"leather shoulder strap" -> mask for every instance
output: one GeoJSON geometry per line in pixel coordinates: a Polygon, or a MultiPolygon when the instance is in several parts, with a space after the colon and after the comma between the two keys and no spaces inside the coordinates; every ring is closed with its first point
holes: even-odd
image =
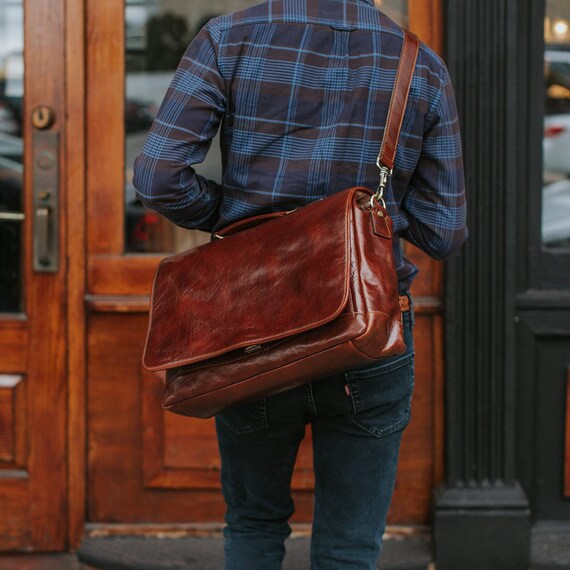
{"type": "Polygon", "coordinates": [[[404,40],[393,91],[392,93],[384,135],[377,163],[379,167],[383,166],[391,171],[394,165],[394,161],[401,129],[409,95],[413,75],[419,50],[419,40],[415,35],[404,29],[404,40]]]}

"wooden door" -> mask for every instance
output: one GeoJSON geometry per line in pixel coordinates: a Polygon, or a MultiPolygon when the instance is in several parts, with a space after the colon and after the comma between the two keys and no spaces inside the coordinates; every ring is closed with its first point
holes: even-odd
{"type": "MultiPolygon", "coordinates": [[[[98,533],[102,524],[126,524],[147,523],[191,524],[220,523],[224,512],[219,483],[219,463],[213,422],[176,416],[160,410],[161,386],[158,377],[143,370],[140,361],[148,317],[148,298],[154,269],[165,252],[178,251],[209,239],[204,233],[176,228],[134,201],[131,183],[133,159],[144,141],[152,118],[188,40],[209,17],[256,3],[250,0],[163,1],[160,11],[151,0],[87,0],[87,188],[88,196],[87,397],[88,449],[87,520],[98,533]]],[[[412,425],[407,430],[391,522],[416,524],[428,521],[432,485],[441,477],[441,267],[412,250],[408,253],[422,268],[422,278],[415,288],[418,296],[417,340],[418,378],[412,425]]],[[[404,18],[424,39],[439,48],[439,3],[431,0],[386,0],[381,4],[395,16],[404,18]]],[[[307,522],[311,519],[313,482],[310,433],[300,451],[293,482],[297,510],[295,521],[307,522]]],[[[215,142],[201,171],[219,179],[215,142]]]]}
{"type": "Polygon", "coordinates": [[[63,11],[63,0],[0,0],[0,550],[62,550],[66,545],[67,505],[66,482],[66,353],[67,327],[66,250],[67,234],[65,224],[66,187],[65,168],[65,125],[63,11]]]}

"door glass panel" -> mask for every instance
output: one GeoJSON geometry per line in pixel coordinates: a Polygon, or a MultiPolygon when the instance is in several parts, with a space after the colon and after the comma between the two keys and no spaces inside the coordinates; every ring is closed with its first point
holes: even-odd
{"type": "Polygon", "coordinates": [[[0,0],[0,314],[23,311],[22,261],[23,207],[23,150],[22,127],[23,75],[23,8],[21,0],[0,0]]]}
{"type": "MultiPolygon", "coordinates": [[[[125,194],[125,251],[145,253],[181,251],[209,240],[207,233],[179,228],[157,214],[147,209],[136,199],[132,181],[134,159],[141,151],[149,129],[183,53],[189,42],[210,18],[259,3],[259,0],[126,0],[126,84],[125,129],[126,151],[125,194]]],[[[196,167],[196,171],[210,179],[221,181],[221,159],[218,140],[214,139],[204,162],[196,167]]],[[[407,0],[374,0],[377,6],[405,27],[408,19],[407,0]]]]}
{"type": "Polygon", "coordinates": [[[404,27],[408,27],[408,0],[375,0],[375,5],[390,17],[404,27]]]}
{"type": "Polygon", "coordinates": [[[545,24],[545,106],[543,154],[542,244],[549,248],[570,248],[570,3],[566,0],[547,0],[545,24]]]}

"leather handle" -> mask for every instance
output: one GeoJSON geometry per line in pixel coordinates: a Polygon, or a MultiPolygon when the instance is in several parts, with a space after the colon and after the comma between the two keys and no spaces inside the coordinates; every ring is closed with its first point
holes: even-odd
{"type": "Polygon", "coordinates": [[[390,171],[393,169],[396,152],[413,76],[419,50],[419,39],[409,31],[404,30],[404,40],[393,91],[392,93],[384,135],[377,161],[378,166],[386,168],[390,171]]]}
{"type": "Polygon", "coordinates": [[[213,238],[222,239],[246,229],[260,224],[275,218],[283,216],[291,213],[296,210],[292,210],[275,212],[262,214],[255,216],[242,219],[229,225],[213,234],[213,238]]]}

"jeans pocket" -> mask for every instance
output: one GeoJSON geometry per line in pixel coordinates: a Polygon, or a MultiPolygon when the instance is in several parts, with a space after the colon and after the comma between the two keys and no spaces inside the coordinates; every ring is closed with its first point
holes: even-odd
{"type": "Polygon", "coordinates": [[[355,412],[350,417],[351,421],[360,428],[377,437],[383,437],[402,430],[408,425],[411,415],[411,406],[414,384],[414,353],[409,353],[395,359],[390,359],[389,363],[360,371],[354,371],[347,373],[347,382],[350,390],[355,412]]]}
{"type": "Polygon", "coordinates": [[[251,433],[268,427],[266,403],[266,399],[265,398],[243,405],[234,407],[221,412],[217,416],[218,420],[231,431],[237,434],[251,433]]]}

